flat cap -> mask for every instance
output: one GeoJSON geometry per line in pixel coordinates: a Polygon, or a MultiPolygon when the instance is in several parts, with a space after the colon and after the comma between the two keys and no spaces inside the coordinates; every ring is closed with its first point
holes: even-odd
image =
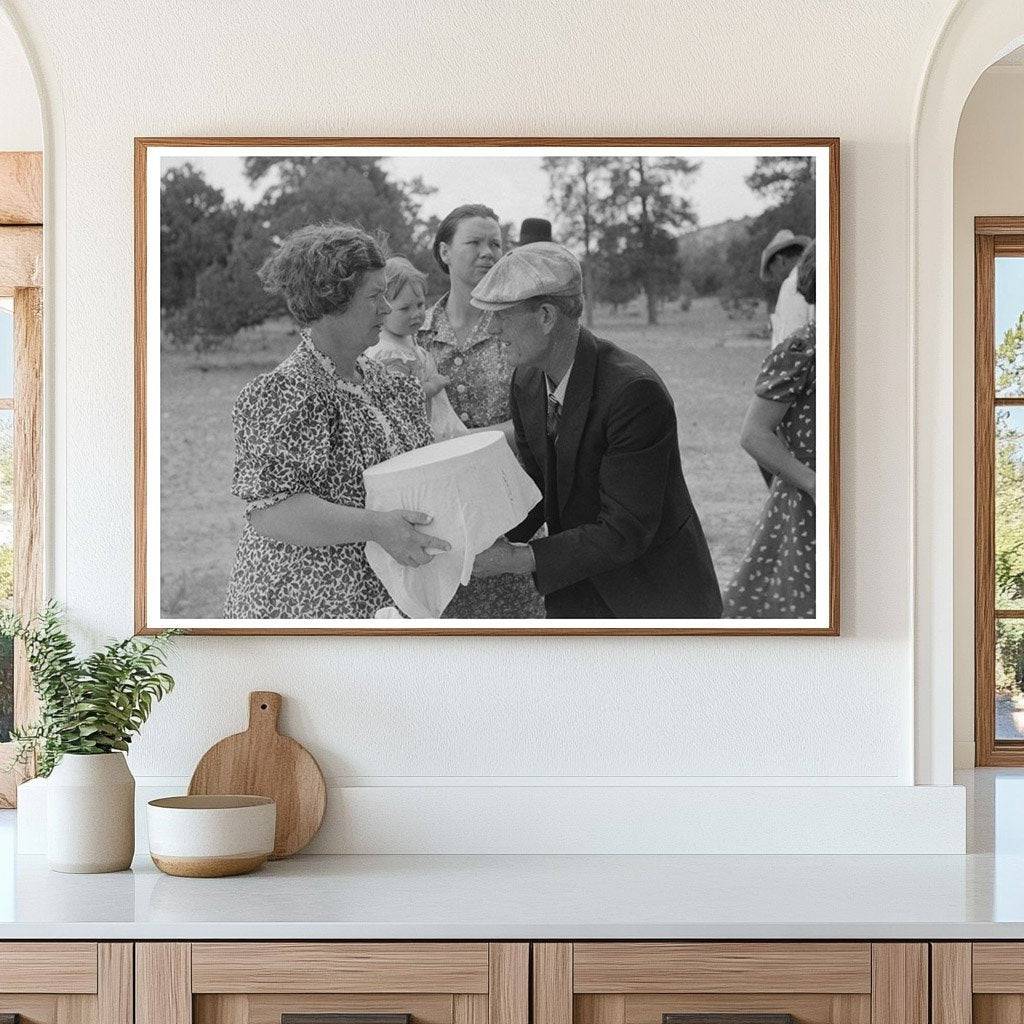
{"type": "Polygon", "coordinates": [[[532,297],[543,295],[560,296],[582,296],[583,282],[580,262],[567,248],[552,242],[535,242],[518,247],[501,257],[473,289],[470,301],[477,308],[489,311],[507,308],[532,297]]]}

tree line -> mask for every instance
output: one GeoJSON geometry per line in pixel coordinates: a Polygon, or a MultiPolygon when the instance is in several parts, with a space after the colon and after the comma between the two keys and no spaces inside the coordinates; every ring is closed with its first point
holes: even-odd
{"type": "Polygon", "coordinates": [[[171,343],[212,344],[240,329],[286,312],[281,298],[266,293],[256,273],[276,245],[292,231],[307,224],[342,221],[363,225],[383,237],[391,249],[408,257],[431,278],[432,287],[443,290],[443,278],[433,262],[429,249],[438,220],[420,217],[420,200],[433,191],[419,179],[404,183],[390,176],[377,157],[251,157],[244,159],[243,174],[251,186],[267,183],[262,196],[252,207],[226,200],[223,191],[210,185],[190,163],[166,170],[161,179],[161,306],[166,337],[171,343]]]}
{"type": "Polygon", "coordinates": [[[549,204],[553,212],[556,236],[582,255],[588,296],[616,306],[643,296],[648,323],[656,323],[663,303],[699,295],[718,295],[727,305],[738,306],[774,298],[759,279],[760,252],[781,227],[813,237],[815,233],[815,182],[813,161],[807,157],[759,157],[745,184],[768,202],[761,215],[696,230],[697,218],[687,192],[700,164],[678,157],[611,156],[549,157],[542,162],[549,177],[549,204]]]}
{"type": "MultiPolygon", "coordinates": [[[[405,255],[428,276],[428,295],[439,296],[448,286],[429,253],[439,218],[422,215],[423,200],[435,191],[420,179],[405,182],[389,174],[380,157],[284,157],[246,157],[242,169],[248,184],[265,188],[253,207],[228,199],[189,163],[168,169],[161,177],[161,304],[165,334],[169,342],[210,345],[240,329],[285,313],[280,298],[264,293],[256,271],[277,243],[291,231],[306,224],[337,220],[359,224],[380,234],[391,251],[405,255]]],[[[814,235],[814,171],[810,158],[759,158],[746,184],[770,202],[760,216],[696,232],[697,217],[688,192],[700,164],[681,157],[615,156],[545,157],[544,161],[554,238],[579,253],[584,270],[588,317],[597,303],[619,306],[642,297],[648,322],[656,323],[665,302],[713,293],[736,305],[767,297],[757,275],[759,252],[780,227],[814,235]]],[[[501,225],[506,240],[514,233],[512,224],[501,225]]]]}

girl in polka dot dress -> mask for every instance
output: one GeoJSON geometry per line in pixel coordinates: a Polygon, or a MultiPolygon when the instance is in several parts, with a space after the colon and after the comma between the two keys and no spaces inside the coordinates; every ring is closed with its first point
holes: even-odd
{"type": "MultiPolygon", "coordinates": [[[[765,360],[755,386],[755,396],[747,411],[740,442],[758,464],[773,475],[770,490],[745,558],[723,596],[724,617],[750,619],[814,618],[816,589],[815,440],[815,324],[813,320],[784,340],[765,360]]],[[[815,248],[812,242],[802,257],[798,272],[798,290],[812,307],[815,300],[815,248]]]]}

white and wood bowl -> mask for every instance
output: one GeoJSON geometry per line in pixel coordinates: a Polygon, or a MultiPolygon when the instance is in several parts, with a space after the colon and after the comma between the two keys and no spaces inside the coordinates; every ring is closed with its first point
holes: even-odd
{"type": "Polygon", "coordinates": [[[148,802],[147,813],[150,852],[153,862],[162,871],[170,875],[189,877],[221,877],[248,873],[260,867],[270,856],[274,849],[276,818],[276,804],[272,799],[258,796],[217,794],[160,798],[148,802]]]}

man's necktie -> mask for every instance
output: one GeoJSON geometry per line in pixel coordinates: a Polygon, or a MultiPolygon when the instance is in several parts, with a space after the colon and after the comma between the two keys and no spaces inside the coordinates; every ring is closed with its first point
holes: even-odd
{"type": "Polygon", "coordinates": [[[547,436],[552,439],[556,438],[558,430],[561,408],[561,403],[550,394],[547,400],[547,413],[546,424],[547,436]]]}

